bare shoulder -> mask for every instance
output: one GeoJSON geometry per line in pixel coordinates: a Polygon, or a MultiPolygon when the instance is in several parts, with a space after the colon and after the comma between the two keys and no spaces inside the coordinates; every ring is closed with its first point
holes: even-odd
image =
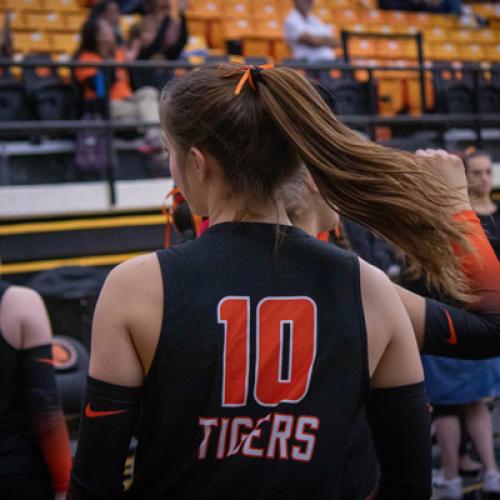
{"type": "Polygon", "coordinates": [[[26,287],[16,286],[12,286],[7,289],[0,304],[0,327],[7,341],[14,347],[18,349],[33,347],[51,342],[52,335],[51,330],[50,323],[42,297],[34,290],[26,287]]]}
{"type": "Polygon", "coordinates": [[[147,254],[127,261],[114,268],[108,276],[99,297],[93,321],[90,373],[103,380],[126,385],[140,385],[143,374],[147,372],[152,361],[159,337],[163,315],[163,283],[158,259],[155,254],[147,254]],[[128,366],[128,370],[120,370],[124,366],[128,366]]]}
{"type": "Polygon", "coordinates": [[[372,326],[383,327],[387,320],[387,314],[391,314],[392,307],[394,302],[398,297],[390,280],[383,272],[374,266],[359,258],[360,266],[361,293],[365,317],[369,315],[372,326]]]}
{"type": "Polygon", "coordinates": [[[360,260],[361,292],[366,325],[368,349],[369,367],[373,385],[384,386],[402,385],[417,380],[421,377],[421,369],[419,355],[414,332],[409,317],[399,296],[391,281],[387,278],[383,272],[360,260]]]}

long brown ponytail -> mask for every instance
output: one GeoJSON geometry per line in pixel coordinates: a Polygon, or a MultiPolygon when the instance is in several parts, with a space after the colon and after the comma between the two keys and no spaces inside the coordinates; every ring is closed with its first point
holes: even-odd
{"type": "Polygon", "coordinates": [[[369,227],[396,245],[428,272],[432,283],[455,298],[466,301],[471,299],[450,242],[467,245],[459,226],[449,215],[449,188],[428,167],[425,160],[409,153],[381,146],[369,141],[338,121],[310,83],[295,71],[284,67],[261,71],[255,90],[247,85],[238,96],[233,92],[243,73],[232,65],[221,67],[207,67],[194,71],[164,91],[161,114],[163,126],[182,152],[193,146],[205,150],[218,160],[233,191],[269,196],[298,169],[302,162],[309,170],[325,200],[347,216],[369,227]]]}

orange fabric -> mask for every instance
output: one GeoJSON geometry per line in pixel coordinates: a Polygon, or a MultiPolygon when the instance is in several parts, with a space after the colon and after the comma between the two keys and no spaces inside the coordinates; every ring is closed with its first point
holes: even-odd
{"type": "Polygon", "coordinates": [[[256,87],[252,77],[252,70],[261,69],[271,69],[275,66],[272,64],[263,64],[265,65],[253,66],[245,65],[241,66],[231,73],[223,76],[229,77],[242,70],[245,70],[235,90],[235,95],[239,95],[242,89],[247,81],[252,90],[256,92],[256,87]]]}
{"type": "Polygon", "coordinates": [[[479,299],[471,308],[487,313],[494,314],[500,313],[500,263],[497,258],[475,212],[471,210],[458,213],[454,217],[455,219],[467,223],[470,229],[470,234],[468,239],[474,250],[472,253],[467,252],[461,247],[457,245],[454,246],[455,254],[460,258],[462,269],[471,282],[473,289],[477,294],[479,299]]]}
{"type": "Polygon", "coordinates": [[[318,233],[317,238],[318,239],[321,241],[328,243],[329,241],[329,234],[326,230],[325,232],[322,232],[318,233]]]}
{"type": "MultiPolygon", "coordinates": [[[[110,96],[112,100],[123,100],[129,98],[132,94],[132,90],[129,79],[128,71],[124,68],[118,68],[115,70],[116,76],[116,80],[110,90],[110,96]]],[[[75,72],[76,79],[81,82],[96,75],[97,73],[97,68],[87,67],[82,68],[77,68],[75,72]]],[[[98,54],[93,52],[83,52],[78,59],[79,62],[104,62],[103,58],[98,54]]],[[[88,100],[95,99],[97,94],[92,89],[85,87],[84,90],[84,98],[88,100]]],[[[119,49],[116,52],[114,62],[125,62],[125,55],[123,51],[119,49]]]]}
{"type": "Polygon", "coordinates": [[[33,422],[34,430],[40,450],[51,476],[53,487],[56,492],[64,492],[67,490],[72,464],[72,460],[69,442],[69,436],[64,416],[62,410],[56,410],[52,412],[36,415],[33,422]]]}

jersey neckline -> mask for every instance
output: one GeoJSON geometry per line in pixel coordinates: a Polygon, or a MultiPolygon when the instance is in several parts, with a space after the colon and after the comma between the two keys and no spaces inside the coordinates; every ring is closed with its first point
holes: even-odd
{"type": "Polygon", "coordinates": [[[309,238],[310,236],[302,230],[292,225],[285,225],[272,223],[260,222],[234,221],[230,221],[228,222],[221,222],[209,227],[203,234],[203,235],[214,233],[226,233],[230,232],[241,233],[247,233],[276,236],[277,225],[278,226],[281,234],[288,236],[309,238]]]}

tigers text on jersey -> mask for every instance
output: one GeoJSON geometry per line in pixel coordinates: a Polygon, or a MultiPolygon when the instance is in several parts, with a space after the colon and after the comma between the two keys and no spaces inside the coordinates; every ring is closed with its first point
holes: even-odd
{"type": "Polygon", "coordinates": [[[144,384],[143,417],[139,428],[134,480],[130,493],[134,498],[259,498],[340,498],[343,486],[349,438],[368,391],[368,372],[365,327],[360,295],[359,264],[355,256],[312,238],[296,228],[257,223],[222,223],[211,227],[200,239],[157,253],[163,275],[165,303],[162,330],[152,366],[144,384]]]}

